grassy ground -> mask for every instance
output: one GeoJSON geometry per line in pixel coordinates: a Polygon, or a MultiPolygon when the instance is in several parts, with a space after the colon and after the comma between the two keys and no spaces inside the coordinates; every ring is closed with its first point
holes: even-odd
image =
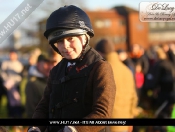
{"type": "Polygon", "coordinates": [[[7,100],[6,96],[3,96],[1,101],[0,104],[0,118],[2,119],[3,118],[7,118],[8,117],[7,112],[6,103],[7,105],[7,100]]]}

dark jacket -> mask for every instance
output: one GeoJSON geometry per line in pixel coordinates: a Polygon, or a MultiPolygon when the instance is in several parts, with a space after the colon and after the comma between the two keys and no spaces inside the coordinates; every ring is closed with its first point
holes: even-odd
{"type": "Polygon", "coordinates": [[[174,66],[175,64],[175,55],[172,50],[168,50],[167,53],[167,55],[169,59],[173,64],[174,66]]]}
{"type": "Polygon", "coordinates": [[[152,75],[152,79],[148,82],[151,82],[149,83],[149,87],[157,91],[157,105],[160,106],[164,101],[169,100],[169,101],[171,100],[171,96],[172,92],[175,92],[174,89],[175,85],[174,87],[175,79],[175,71],[174,67],[170,61],[165,59],[166,60],[160,60],[157,62],[156,62],[154,67],[153,68],[151,73],[150,74],[152,75]]]}
{"type": "Polygon", "coordinates": [[[0,78],[0,102],[2,97],[2,96],[7,94],[6,91],[6,89],[4,85],[3,86],[3,81],[1,77],[0,78]]]}
{"type": "MultiPolygon", "coordinates": [[[[105,61],[103,61],[100,55],[93,49],[89,49],[85,55],[82,61],[78,62],[75,67],[76,71],[75,75],[76,74],[81,74],[86,67],[88,68],[91,64],[94,64],[91,71],[90,71],[88,79],[86,85],[84,95],[83,93],[84,99],[84,104],[87,109],[91,111],[81,118],[84,119],[98,119],[110,118],[112,113],[115,97],[115,92],[116,88],[113,75],[112,69],[110,65],[110,64],[105,61]]],[[[37,107],[33,116],[33,118],[49,118],[49,109],[50,99],[50,95],[52,92],[52,86],[54,78],[55,75],[56,77],[56,73],[60,73],[64,70],[62,69],[61,68],[62,71],[58,71],[60,65],[63,65],[63,62],[68,60],[63,59],[60,63],[51,70],[47,85],[45,89],[44,95],[42,99],[37,107]]],[[[75,126],[75,127],[78,131],[79,132],[97,132],[103,129],[105,127],[103,126],[75,126]]],[[[43,131],[44,131],[46,127],[38,127],[43,131]]],[[[72,111],[77,110],[75,109],[77,108],[73,107],[71,109],[72,111]]],[[[77,115],[78,119],[79,118],[81,117],[77,115]]],[[[80,87],[82,86],[78,86],[76,87],[80,87]]],[[[71,93],[74,94],[74,92],[71,93]]]]}
{"type": "Polygon", "coordinates": [[[135,74],[135,66],[131,59],[129,58],[125,59],[124,61],[122,61],[131,71],[134,76],[135,74]]]}
{"type": "Polygon", "coordinates": [[[148,71],[149,67],[149,63],[147,57],[144,55],[142,55],[138,57],[131,57],[132,60],[135,66],[138,64],[141,64],[142,70],[142,71],[144,74],[145,75],[148,71]]]}
{"type": "Polygon", "coordinates": [[[38,77],[36,73],[35,75],[33,74],[29,76],[28,82],[27,82],[25,91],[26,97],[26,113],[28,118],[32,118],[32,116],[34,112],[37,105],[41,99],[43,95],[45,87],[47,83],[47,78],[39,76],[38,77]]]}

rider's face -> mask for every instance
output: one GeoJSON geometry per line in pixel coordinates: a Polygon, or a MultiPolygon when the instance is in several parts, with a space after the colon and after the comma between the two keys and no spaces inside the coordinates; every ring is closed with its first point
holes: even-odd
{"type": "Polygon", "coordinates": [[[74,36],[66,37],[57,41],[57,47],[62,56],[67,59],[75,59],[81,54],[83,47],[85,44],[86,40],[85,35],[81,35],[79,36],[74,36]]]}

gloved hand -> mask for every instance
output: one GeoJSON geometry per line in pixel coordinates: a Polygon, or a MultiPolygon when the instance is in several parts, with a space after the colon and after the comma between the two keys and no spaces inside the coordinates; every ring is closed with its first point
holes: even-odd
{"type": "Polygon", "coordinates": [[[27,132],[41,132],[39,128],[37,127],[31,127],[30,130],[29,128],[27,132]]]}
{"type": "Polygon", "coordinates": [[[65,126],[63,130],[63,132],[78,132],[74,126],[65,126]]]}

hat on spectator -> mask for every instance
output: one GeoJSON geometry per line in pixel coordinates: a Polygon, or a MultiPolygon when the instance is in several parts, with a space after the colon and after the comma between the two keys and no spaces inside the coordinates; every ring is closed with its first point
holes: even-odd
{"type": "Polygon", "coordinates": [[[17,53],[17,50],[15,49],[10,49],[9,53],[10,51],[10,53],[14,52],[17,53]]]}
{"type": "Polygon", "coordinates": [[[50,58],[46,55],[42,54],[38,56],[37,62],[41,62],[42,61],[47,62],[51,62],[50,58]]]}

